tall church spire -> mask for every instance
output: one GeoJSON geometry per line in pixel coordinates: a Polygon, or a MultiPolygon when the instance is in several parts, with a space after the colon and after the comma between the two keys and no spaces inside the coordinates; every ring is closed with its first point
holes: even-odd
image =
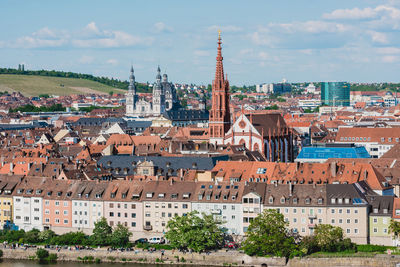
{"type": "Polygon", "coordinates": [[[209,127],[210,143],[215,144],[223,144],[225,135],[230,128],[231,122],[229,100],[229,84],[228,79],[224,77],[223,64],[222,49],[221,44],[222,44],[220,31],[219,31],[217,44],[218,44],[217,50],[216,65],[215,78],[212,85],[212,105],[209,120],[209,127]]]}
{"type": "Polygon", "coordinates": [[[216,60],[215,83],[216,82],[218,82],[218,84],[221,88],[224,80],[223,62],[222,51],[221,43],[222,45],[221,37],[221,33],[222,32],[218,31],[218,46],[217,51],[218,49],[216,60]]]}
{"type": "Polygon", "coordinates": [[[135,91],[136,88],[135,87],[135,79],[133,66],[131,66],[129,81],[129,85],[128,87],[129,91],[135,93],[136,89],[135,91]]]}

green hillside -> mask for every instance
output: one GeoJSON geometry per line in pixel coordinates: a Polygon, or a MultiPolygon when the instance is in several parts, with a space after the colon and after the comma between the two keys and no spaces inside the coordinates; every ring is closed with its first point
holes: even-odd
{"type": "Polygon", "coordinates": [[[115,93],[124,93],[127,91],[119,89],[97,82],[89,80],[73,78],[51,77],[31,75],[0,74],[0,91],[6,91],[10,92],[17,91],[21,92],[25,96],[37,96],[41,94],[58,95],[85,94],[95,93],[102,94],[100,93],[108,94],[111,90],[115,93]]]}

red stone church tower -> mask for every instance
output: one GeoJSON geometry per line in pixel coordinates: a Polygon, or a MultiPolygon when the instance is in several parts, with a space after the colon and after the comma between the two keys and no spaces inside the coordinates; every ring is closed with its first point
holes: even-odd
{"type": "Polygon", "coordinates": [[[210,144],[223,144],[225,135],[231,127],[231,123],[229,101],[229,83],[226,76],[224,78],[222,50],[221,45],[221,37],[219,31],[218,42],[218,51],[216,59],[216,67],[215,78],[212,85],[212,105],[209,116],[209,128],[210,144]]]}

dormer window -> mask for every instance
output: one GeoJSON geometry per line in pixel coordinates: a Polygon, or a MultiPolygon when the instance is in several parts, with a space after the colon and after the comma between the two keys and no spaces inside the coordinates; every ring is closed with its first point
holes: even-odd
{"type": "Polygon", "coordinates": [[[116,194],[114,193],[115,192],[111,193],[110,197],[113,198],[115,198],[116,194]]]}
{"type": "Polygon", "coordinates": [[[41,189],[37,189],[36,192],[37,196],[38,195],[42,193],[42,190],[41,189]]]}
{"type": "Polygon", "coordinates": [[[153,193],[152,192],[150,193],[146,193],[146,198],[152,198],[153,197],[153,193]]]}
{"type": "Polygon", "coordinates": [[[89,193],[86,193],[85,196],[87,199],[89,197],[89,193]]]}
{"type": "Polygon", "coordinates": [[[272,204],[274,200],[274,199],[271,195],[269,198],[269,204],[272,204]]]}
{"type": "Polygon", "coordinates": [[[203,198],[203,194],[198,194],[198,200],[202,200],[203,198]]]}
{"type": "Polygon", "coordinates": [[[306,204],[310,204],[311,203],[311,199],[310,198],[306,198],[305,202],[306,204]]]}
{"type": "Polygon", "coordinates": [[[378,208],[374,208],[373,211],[373,213],[378,213],[378,208]]]}
{"type": "Polygon", "coordinates": [[[227,200],[228,199],[228,195],[223,195],[223,200],[227,200]]]}
{"type": "Polygon", "coordinates": [[[350,201],[349,198],[345,198],[345,204],[349,204],[350,201]]]}
{"type": "Polygon", "coordinates": [[[28,194],[32,194],[33,193],[33,189],[29,189],[25,192],[28,194]]]}
{"type": "Polygon", "coordinates": [[[298,199],[297,198],[293,198],[293,204],[297,204],[298,203],[298,199]]]}
{"type": "Polygon", "coordinates": [[[335,204],[336,203],[336,199],[334,198],[331,199],[331,204],[335,204]]]}
{"type": "Polygon", "coordinates": [[[179,194],[174,193],[172,194],[171,195],[172,200],[173,199],[177,199],[178,195],[179,194]]]}
{"type": "Polygon", "coordinates": [[[125,199],[127,195],[126,193],[122,193],[121,195],[123,199],[125,199]]]}
{"type": "Polygon", "coordinates": [[[47,194],[47,196],[51,196],[52,195],[52,191],[48,191],[47,194]]]}
{"type": "Polygon", "coordinates": [[[163,193],[159,193],[158,196],[158,198],[164,198],[165,196],[165,194],[163,193]]]}
{"type": "Polygon", "coordinates": [[[59,198],[62,194],[62,192],[60,190],[58,193],[57,191],[57,196],[59,196],[59,198]]]}
{"type": "Polygon", "coordinates": [[[384,214],[387,214],[388,213],[388,209],[386,208],[384,208],[383,211],[384,214]]]}
{"type": "Polygon", "coordinates": [[[338,204],[342,204],[343,200],[344,199],[340,198],[338,200],[338,204]]]}
{"type": "Polygon", "coordinates": [[[183,195],[183,199],[187,199],[190,198],[190,193],[184,193],[183,195]]]}
{"type": "Polygon", "coordinates": [[[24,189],[18,189],[17,192],[18,194],[22,194],[24,191],[24,189]]]}
{"type": "Polygon", "coordinates": [[[99,199],[97,198],[101,198],[102,195],[100,194],[96,194],[95,197],[95,198],[99,199]]]}
{"type": "Polygon", "coordinates": [[[285,197],[283,197],[280,199],[280,203],[284,204],[285,202],[285,197]]]}
{"type": "Polygon", "coordinates": [[[72,194],[72,192],[67,192],[67,196],[70,197],[72,194]]]}
{"type": "Polygon", "coordinates": [[[322,198],[318,198],[318,204],[323,204],[323,199],[322,198]]]}

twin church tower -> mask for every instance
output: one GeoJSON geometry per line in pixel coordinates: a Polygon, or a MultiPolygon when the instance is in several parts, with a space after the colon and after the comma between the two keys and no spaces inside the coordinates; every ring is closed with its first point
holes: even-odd
{"type": "MultiPolygon", "coordinates": [[[[168,81],[167,73],[161,77],[161,72],[159,66],[157,70],[156,81],[153,85],[153,93],[151,102],[144,99],[139,99],[136,91],[134,71],[132,66],[129,81],[129,89],[126,95],[126,117],[154,117],[159,116],[165,112],[173,109],[177,109],[180,107],[178,98],[177,98],[175,86],[168,81]]],[[[224,137],[230,128],[231,124],[231,118],[229,104],[229,83],[226,76],[224,76],[222,51],[221,44],[221,37],[219,32],[218,39],[218,47],[215,77],[212,86],[212,106],[209,115],[209,126],[210,142],[214,144],[224,144],[224,137]]]]}
{"type": "Polygon", "coordinates": [[[167,74],[163,74],[161,78],[161,71],[159,66],[157,70],[156,81],[153,85],[153,92],[152,101],[150,102],[143,99],[139,99],[136,90],[135,79],[133,67],[131,67],[129,82],[128,92],[126,95],[126,117],[138,117],[155,116],[159,116],[166,111],[179,107],[179,103],[176,95],[176,91],[175,87],[172,83],[168,82],[168,78],[167,74]]]}

